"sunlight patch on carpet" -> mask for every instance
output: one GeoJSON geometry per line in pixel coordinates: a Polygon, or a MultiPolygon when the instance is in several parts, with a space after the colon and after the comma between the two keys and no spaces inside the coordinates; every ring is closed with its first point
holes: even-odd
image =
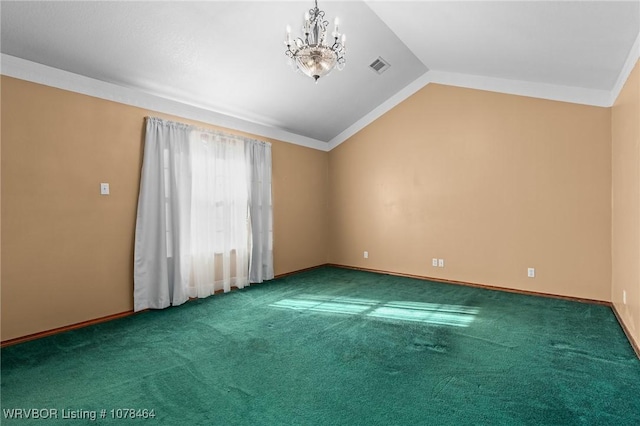
{"type": "Polygon", "coordinates": [[[468,327],[473,321],[480,309],[467,306],[404,301],[397,301],[385,302],[377,300],[346,297],[340,297],[309,295],[302,295],[298,297],[283,299],[270,305],[270,307],[295,310],[364,316],[374,318],[378,318],[462,327],[468,327]]]}

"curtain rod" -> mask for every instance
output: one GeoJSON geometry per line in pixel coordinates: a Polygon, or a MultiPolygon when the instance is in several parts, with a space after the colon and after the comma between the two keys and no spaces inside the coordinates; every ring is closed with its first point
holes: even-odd
{"type": "Polygon", "coordinates": [[[209,129],[190,124],[180,122],[176,121],[168,120],[162,118],[150,116],[146,116],[144,119],[153,121],[160,122],[167,125],[190,128],[194,130],[212,134],[221,136],[238,138],[246,141],[250,141],[268,145],[270,146],[273,145],[269,142],[260,140],[245,136],[227,132],[220,130],[209,129]]]}

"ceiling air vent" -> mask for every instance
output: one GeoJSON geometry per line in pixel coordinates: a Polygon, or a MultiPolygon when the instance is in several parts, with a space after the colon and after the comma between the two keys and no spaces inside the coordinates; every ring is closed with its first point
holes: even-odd
{"type": "Polygon", "coordinates": [[[385,71],[390,67],[390,64],[380,57],[378,57],[374,62],[369,65],[371,69],[375,71],[376,73],[381,74],[385,71]]]}

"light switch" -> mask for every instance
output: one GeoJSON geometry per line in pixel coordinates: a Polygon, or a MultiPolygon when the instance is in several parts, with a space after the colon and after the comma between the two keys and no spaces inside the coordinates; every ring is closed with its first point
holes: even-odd
{"type": "Polygon", "coordinates": [[[100,194],[103,195],[108,195],[110,194],[109,183],[101,183],[100,186],[100,194]]]}

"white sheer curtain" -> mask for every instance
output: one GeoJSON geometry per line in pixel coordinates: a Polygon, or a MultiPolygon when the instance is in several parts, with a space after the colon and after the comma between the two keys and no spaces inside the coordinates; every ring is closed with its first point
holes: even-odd
{"type": "Polygon", "coordinates": [[[191,134],[192,177],[191,230],[192,279],[189,284],[189,297],[207,297],[217,290],[229,291],[232,285],[242,289],[248,282],[249,246],[248,217],[248,186],[245,161],[244,141],[237,138],[228,138],[216,133],[194,130],[191,134]]]}
{"type": "Polygon", "coordinates": [[[241,288],[250,283],[273,278],[271,183],[271,148],[270,144],[154,118],[147,118],[144,155],[136,226],[134,270],[134,309],[138,311],[149,308],[159,309],[183,303],[191,297],[206,297],[218,290],[229,291],[232,286],[241,288]]]}
{"type": "Polygon", "coordinates": [[[271,177],[272,173],[271,146],[263,142],[253,141],[247,147],[247,156],[246,156],[248,176],[250,187],[249,194],[250,220],[252,235],[252,252],[249,278],[251,282],[260,282],[274,278],[273,261],[273,246],[271,177]]]}

